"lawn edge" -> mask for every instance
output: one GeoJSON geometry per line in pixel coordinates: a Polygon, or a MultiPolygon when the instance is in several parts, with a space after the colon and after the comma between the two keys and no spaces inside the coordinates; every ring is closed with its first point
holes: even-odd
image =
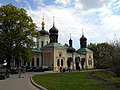
{"type": "Polygon", "coordinates": [[[33,81],[32,77],[30,77],[30,80],[32,84],[36,87],[41,90],[49,90],[39,85],[33,81]]]}

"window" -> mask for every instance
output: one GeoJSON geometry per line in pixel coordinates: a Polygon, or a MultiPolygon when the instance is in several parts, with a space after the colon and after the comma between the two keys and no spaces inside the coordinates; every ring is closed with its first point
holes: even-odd
{"type": "Polygon", "coordinates": [[[23,60],[23,65],[26,66],[26,62],[24,61],[23,60]]]}
{"type": "Polygon", "coordinates": [[[61,57],[61,54],[58,55],[61,57]]]}
{"type": "Polygon", "coordinates": [[[57,61],[57,66],[60,66],[59,59],[57,61]]]}
{"type": "Polygon", "coordinates": [[[90,58],[88,61],[89,66],[90,65],[92,65],[92,60],[90,58]]]}
{"type": "Polygon", "coordinates": [[[91,55],[89,55],[89,58],[91,58],[91,55]]]}
{"type": "Polygon", "coordinates": [[[92,59],[90,54],[88,60],[88,65],[92,65],[92,59]]]}
{"type": "Polygon", "coordinates": [[[32,66],[34,66],[34,57],[32,60],[32,66]]]}
{"type": "Polygon", "coordinates": [[[37,58],[37,67],[39,67],[39,58],[37,58]]]}
{"type": "Polygon", "coordinates": [[[30,62],[29,63],[28,61],[27,66],[30,66],[30,62]]]}
{"type": "Polygon", "coordinates": [[[63,58],[61,61],[61,66],[63,66],[63,58]]]}
{"type": "Polygon", "coordinates": [[[59,57],[63,56],[62,55],[61,51],[60,53],[59,51],[59,57]]]}
{"type": "Polygon", "coordinates": [[[39,41],[37,41],[37,48],[39,48],[39,41]]]}
{"type": "Polygon", "coordinates": [[[44,45],[44,41],[41,42],[41,47],[45,46],[44,45]]]}

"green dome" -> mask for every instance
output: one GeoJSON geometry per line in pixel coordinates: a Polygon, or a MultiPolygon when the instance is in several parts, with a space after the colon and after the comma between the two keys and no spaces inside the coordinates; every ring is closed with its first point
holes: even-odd
{"type": "Polygon", "coordinates": [[[32,52],[35,53],[41,53],[42,52],[41,49],[37,48],[32,48],[32,52]]]}
{"type": "Polygon", "coordinates": [[[52,42],[54,43],[50,43],[44,46],[42,49],[49,48],[65,48],[65,47],[58,43],[52,42]]]}
{"type": "Polygon", "coordinates": [[[87,48],[81,48],[79,49],[75,52],[80,53],[86,54],[85,53],[89,52],[93,53],[94,52],[87,48]]]}

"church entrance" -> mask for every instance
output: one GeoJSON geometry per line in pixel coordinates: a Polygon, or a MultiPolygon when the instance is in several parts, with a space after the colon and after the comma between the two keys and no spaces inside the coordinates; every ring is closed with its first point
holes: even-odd
{"type": "Polygon", "coordinates": [[[75,58],[76,70],[79,70],[80,72],[80,66],[79,65],[80,61],[80,57],[77,57],[75,58]]]}
{"type": "Polygon", "coordinates": [[[73,60],[73,58],[69,57],[68,57],[67,61],[68,71],[70,71],[71,63],[73,60]]]}
{"type": "Polygon", "coordinates": [[[76,70],[80,70],[79,63],[80,62],[76,62],[76,70]]]}
{"type": "Polygon", "coordinates": [[[85,59],[86,58],[82,58],[81,63],[82,69],[84,69],[85,59]]]}

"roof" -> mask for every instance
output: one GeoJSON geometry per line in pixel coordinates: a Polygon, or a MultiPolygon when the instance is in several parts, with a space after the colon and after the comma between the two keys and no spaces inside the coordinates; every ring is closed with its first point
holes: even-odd
{"type": "Polygon", "coordinates": [[[93,53],[94,52],[87,48],[81,48],[79,49],[75,52],[80,53],[84,53],[84,54],[88,52],[89,52],[93,53]]]}
{"type": "Polygon", "coordinates": [[[49,33],[58,33],[58,29],[54,26],[54,23],[53,26],[49,31],[49,33]]]}
{"type": "Polygon", "coordinates": [[[32,48],[32,52],[38,53],[42,52],[41,49],[37,48],[32,48]]]}
{"type": "Polygon", "coordinates": [[[87,39],[83,34],[82,37],[81,36],[80,41],[86,41],[87,39]]]}
{"type": "Polygon", "coordinates": [[[58,43],[52,42],[54,43],[50,43],[44,46],[42,49],[49,48],[66,48],[64,46],[58,43]]]}
{"type": "Polygon", "coordinates": [[[75,48],[71,47],[69,47],[68,49],[67,47],[67,52],[72,53],[76,51],[75,48]]]}
{"type": "Polygon", "coordinates": [[[43,30],[43,29],[39,31],[41,36],[49,35],[49,32],[45,30],[43,30]]]}

